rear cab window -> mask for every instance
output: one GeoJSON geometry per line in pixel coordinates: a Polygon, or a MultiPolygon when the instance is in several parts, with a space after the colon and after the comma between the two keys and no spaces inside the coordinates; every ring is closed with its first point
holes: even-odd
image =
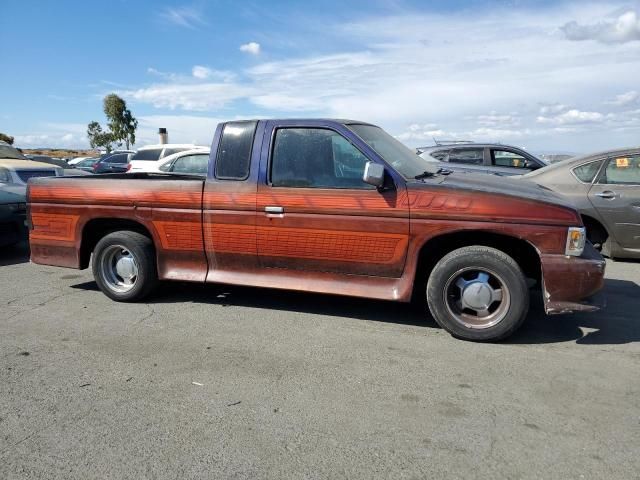
{"type": "Polygon", "coordinates": [[[230,122],[225,124],[219,144],[216,157],[214,174],[215,178],[222,180],[245,180],[249,177],[252,149],[257,122],[253,121],[244,121],[242,122],[230,122]]]}

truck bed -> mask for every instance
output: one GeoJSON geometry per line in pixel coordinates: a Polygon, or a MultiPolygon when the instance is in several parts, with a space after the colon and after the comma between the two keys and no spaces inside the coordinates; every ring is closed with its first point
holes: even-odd
{"type": "Polygon", "coordinates": [[[202,225],[202,203],[204,179],[198,176],[154,173],[141,173],[33,179],[28,185],[28,195],[31,223],[30,239],[32,260],[37,263],[66,266],[73,268],[86,268],[95,241],[106,232],[116,220],[122,225],[123,220],[130,223],[132,229],[142,229],[154,239],[157,249],[160,278],[185,278],[204,281],[207,265],[204,249],[202,225]]]}

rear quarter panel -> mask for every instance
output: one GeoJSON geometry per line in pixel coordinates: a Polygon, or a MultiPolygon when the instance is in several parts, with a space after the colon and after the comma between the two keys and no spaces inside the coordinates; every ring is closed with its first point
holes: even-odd
{"type": "Polygon", "coordinates": [[[141,179],[132,177],[126,178],[115,177],[101,177],[34,179],[29,185],[28,196],[32,228],[30,232],[31,260],[35,263],[76,268],[84,268],[81,251],[84,233],[98,222],[123,220],[136,223],[146,229],[154,242],[158,261],[158,275],[163,279],[204,280],[207,268],[202,237],[201,209],[203,180],[158,178],[141,179]]]}

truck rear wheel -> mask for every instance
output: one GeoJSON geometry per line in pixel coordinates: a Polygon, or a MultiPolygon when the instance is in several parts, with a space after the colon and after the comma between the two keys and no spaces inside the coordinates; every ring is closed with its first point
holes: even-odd
{"type": "Polygon", "coordinates": [[[98,242],[93,253],[92,268],[95,280],[101,291],[111,299],[122,302],[133,302],[141,300],[153,290],[157,283],[157,271],[153,243],[151,239],[139,233],[131,231],[117,231],[107,235],[98,242]]]}
{"type": "Polygon", "coordinates": [[[518,264],[508,255],[497,249],[481,246],[470,246],[455,250],[444,256],[432,270],[427,283],[427,299],[430,311],[437,323],[455,337],[475,341],[495,341],[506,338],[517,330],[523,322],[529,310],[529,293],[524,275],[518,264]]]}

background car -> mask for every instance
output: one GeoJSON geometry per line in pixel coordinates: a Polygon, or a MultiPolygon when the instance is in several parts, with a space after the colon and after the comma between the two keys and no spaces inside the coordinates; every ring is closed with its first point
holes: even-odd
{"type": "Polygon", "coordinates": [[[42,163],[46,163],[52,165],[54,165],[63,169],[63,176],[85,175],[85,172],[76,169],[72,166],[68,165],[64,160],[58,158],[54,158],[46,155],[40,155],[28,154],[24,156],[30,160],[42,163]]]}
{"type": "Polygon", "coordinates": [[[129,159],[134,152],[132,151],[116,151],[102,155],[93,166],[93,172],[97,174],[106,173],[123,173],[127,171],[129,159]]]}
{"type": "Polygon", "coordinates": [[[602,250],[603,254],[613,258],[640,258],[640,147],[602,152],[560,162],[522,177],[566,196],[575,204],[582,216],[589,240],[602,250]]]}
{"type": "Polygon", "coordinates": [[[49,164],[29,160],[19,151],[15,148],[5,143],[0,143],[0,184],[9,185],[27,185],[29,178],[49,176],[63,176],[64,172],[62,168],[49,164]]]}
{"type": "Polygon", "coordinates": [[[427,161],[445,163],[444,168],[454,171],[467,171],[477,173],[494,174],[510,176],[517,175],[522,175],[546,166],[546,163],[527,152],[517,147],[508,145],[485,143],[461,142],[453,142],[449,143],[440,143],[434,146],[426,147],[419,147],[416,152],[427,161]]]}
{"type": "Polygon", "coordinates": [[[6,247],[17,243],[27,238],[28,232],[26,225],[26,187],[21,185],[19,186],[14,185],[10,186],[4,185],[0,185],[0,247],[6,247]]]}
{"type": "Polygon", "coordinates": [[[201,147],[191,144],[160,144],[142,147],[135,152],[130,159],[130,164],[129,171],[136,172],[157,171],[157,165],[154,163],[160,160],[176,153],[197,148],[207,148],[205,147],[201,147]]]}
{"type": "Polygon", "coordinates": [[[173,154],[155,163],[159,172],[190,174],[203,176],[207,176],[210,149],[206,148],[187,150],[173,154]]]}
{"type": "Polygon", "coordinates": [[[90,173],[94,173],[94,165],[99,161],[100,157],[90,157],[82,160],[74,164],[73,166],[75,169],[84,171],[90,173]]]}

